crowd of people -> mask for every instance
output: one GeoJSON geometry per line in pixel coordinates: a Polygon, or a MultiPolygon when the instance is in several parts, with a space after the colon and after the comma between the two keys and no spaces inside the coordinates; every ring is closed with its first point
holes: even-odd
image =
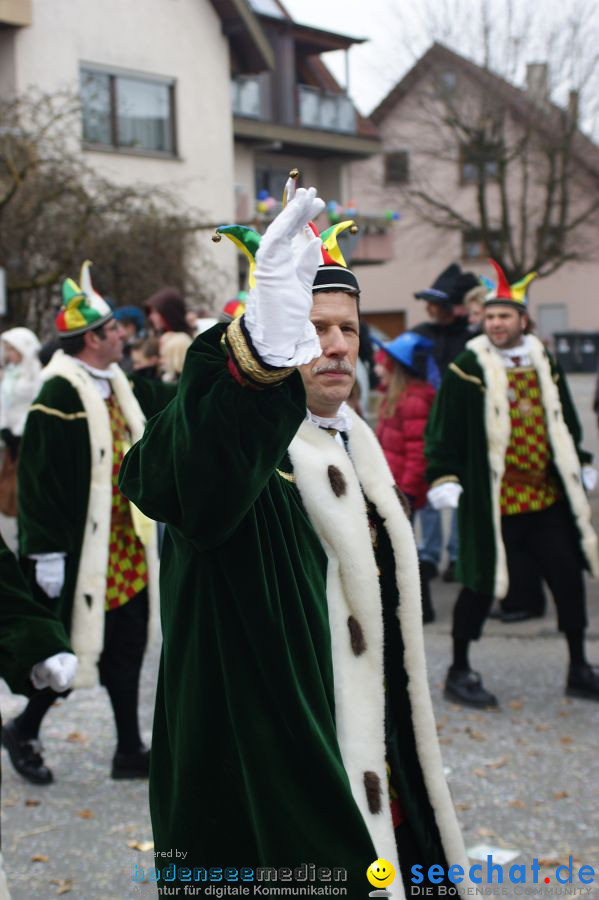
{"type": "Polygon", "coordinates": [[[379,857],[393,865],[407,889],[411,867],[465,863],[464,847],[442,767],[426,674],[422,626],[436,618],[431,587],[443,557],[443,521],[448,527],[444,579],[461,585],[453,614],[453,653],[444,696],[467,707],[491,708],[499,702],[469,665],[468,653],[496,599],[508,604],[498,614],[536,615],[543,578],[555,600],[570,655],[565,691],[581,699],[599,700],[599,676],[586,659],[584,569],[599,575],[599,558],[586,493],[595,479],[563,374],[532,331],[527,309],[528,278],[510,286],[496,262],[496,282],[490,285],[453,263],[415,296],[425,304],[428,320],[391,339],[369,334],[359,316],[360,285],[336,243],[344,223],[320,233],[313,223],[325,204],[289,177],[283,209],[262,237],[234,225],[220,229],[252,257],[252,290],[226,306],[218,321],[190,315],[178,290],[163,287],[140,307],[113,307],[94,290],[88,263],[77,280],[65,279],[53,354],[42,370],[39,340],[24,327],[1,334],[0,434],[5,446],[0,489],[0,511],[18,520],[18,557],[0,547],[0,590],[11,599],[0,625],[0,674],[29,700],[20,714],[3,727],[2,741],[17,772],[30,783],[52,783],[40,740],[41,725],[56,699],[77,687],[104,685],[110,698],[117,737],[109,775],[116,779],[150,777],[150,805],[157,853],[184,852],[188,867],[223,864],[344,866],[350,896],[363,896],[366,866],[379,857]],[[151,751],[142,742],[137,715],[140,671],[148,636],[156,633],[160,615],[163,641],[151,751]],[[363,419],[374,395],[380,398],[374,432],[363,419]],[[164,529],[160,561],[156,522],[164,529]]]}

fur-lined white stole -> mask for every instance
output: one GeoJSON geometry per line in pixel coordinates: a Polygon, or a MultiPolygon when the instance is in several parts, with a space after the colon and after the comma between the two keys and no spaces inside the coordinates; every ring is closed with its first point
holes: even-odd
{"type": "MultiPolygon", "coordinates": [[[[398,867],[397,854],[390,812],[385,757],[383,633],[382,604],[364,497],[372,501],[383,519],[393,547],[400,600],[398,616],[405,647],[405,662],[419,759],[448,862],[466,866],[465,849],[444,775],[426,673],[418,565],[413,530],[396,495],[394,482],[381,449],[372,431],[352,412],[353,425],[349,436],[349,455],[326,431],[304,421],[289,449],[298,491],[328,557],[327,596],[333,656],[337,737],[355,801],[363,816],[378,855],[398,867]],[[374,812],[366,794],[367,775],[380,785],[380,810],[374,812]],[[361,638],[357,648],[355,638],[356,627],[361,638]],[[347,621],[352,620],[354,634],[347,621]]],[[[403,896],[400,879],[393,884],[394,895],[403,896]]]]}
{"type": "MultiPolygon", "coordinates": [[[[73,602],[70,636],[73,649],[78,658],[79,663],[75,687],[94,687],[98,682],[97,662],[103,649],[106,589],[112,500],[112,434],[107,406],[94,385],[92,376],[69,356],[58,350],[42,373],[43,381],[59,376],[68,381],[77,392],[87,417],[91,459],[90,488],[84,534],[73,602]]],[[[114,364],[109,368],[113,376],[110,381],[134,443],[142,437],[145,419],[126,376],[118,365],[114,364]]],[[[154,527],[152,537],[145,549],[149,576],[150,622],[149,635],[153,635],[157,628],[159,599],[158,588],[158,562],[156,532],[154,527]]]]}
{"type": "MultiPolygon", "coordinates": [[[[553,378],[547,353],[541,341],[532,335],[527,335],[531,361],[537,373],[553,461],[560,475],[579,534],[581,549],[595,578],[599,575],[599,558],[597,536],[591,524],[591,512],[581,479],[581,467],[572,436],[564,420],[558,388],[553,378]]],[[[506,597],[509,585],[506,556],[501,531],[500,492],[505,466],[505,455],[510,440],[511,426],[508,391],[509,387],[507,371],[501,358],[485,334],[468,341],[467,348],[474,353],[483,371],[485,384],[484,419],[488,448],[488,459],[492,496],[493,527],[495,536],[496,558],[494,589],[495,597],[506,597]]]]}

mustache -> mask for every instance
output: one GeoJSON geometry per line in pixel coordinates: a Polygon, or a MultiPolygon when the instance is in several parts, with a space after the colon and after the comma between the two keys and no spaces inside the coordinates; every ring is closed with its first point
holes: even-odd
{"type": "Polygon", "coordinates": [[[314,367],[312,373],[315,375],[329,372],[346,374],[352,376],[354,375],[354,368],[350,363],[345,360],[340,360],[333,362],[323,363],[314,367]]]}

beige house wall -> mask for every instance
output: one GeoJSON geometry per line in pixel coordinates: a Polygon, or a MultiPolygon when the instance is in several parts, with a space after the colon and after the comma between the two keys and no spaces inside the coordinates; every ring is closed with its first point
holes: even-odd
{"type": "MultiPolygon", "coordinates": [[[[66,89],[78,91],[80,63],[94,64],[138,74],[160,75],[175,80],[175,94],[178,158],[171,159],[116,152],[81,151],[86,159],[99,173],[120,184],[145,183],[170,192],[188,209],[202,214],[208,223],[233,222],[234,204],[234,168],[229,59],[229,48],[218,17],[208,0],[77,0],[33,0],[33,26],[16,30],[1,35],[0,58],[12,49],[12,63],[0,65],[0,90],[22,92],[31,87],[50,93],[66,89]]],[[[208,231],[200,238],[214,256],[223,277],[218,287],[219,296],[230,295],[235,286],[235,254],[212,246],[208,231]]]]}
{"type": "MultiPolygon", "coordinates": [[[[462,260],[462,232],[441,230],[419,220],[405,204],[399,186],[385,185],[383,153],[368,160],[353,163],[351,167],[349,194],[361,210],[397,209],[402,219],[392,226],[393,259],[386,263],[360,267],[358,273],[363,293],[362,302],[364,311],[405,311],[408,328],[427,318],[424,304],[414,299],[413,293],[431,284],[439,273],[454,260],[477,274],[495,277],[492,268],[485,262],[462,260]]],[[[427,186],[449,205],[458,208],[467,218],[475,212],[476,187],[460,184],[459,166],[440,152],[439,134],[432,131],[429,99],[423,87],[405,96],[379,126],[385,151],[409,150],[410,154],[410,171],[426,172],[427,186]]],[[[552,275],[534,282],[530,290],[530,309],[533,319],[545,321],[546,306],[564,305],[565,327],[574,330],[599,330],[599,257],[593,261],[567,264],[552,275]]],[[[588,228],[580,238],[588,247],[597,249],[596,231],[588,228]]],[[[519,188],[515,177],[509,184],[510,196],[517,205],[519,188]]],[[[578,191],[579,204],[586,203],[585,183],[581,182],[578,191]]]]}

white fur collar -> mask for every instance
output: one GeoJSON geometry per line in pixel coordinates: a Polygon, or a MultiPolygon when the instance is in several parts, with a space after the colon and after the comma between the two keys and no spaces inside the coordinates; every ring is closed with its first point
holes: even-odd
{"type": "MultiPolygon", "coordinates": [[[[581,480],[581,468],[573,438],[565,423],[558,388],[553,378],[546,349],[538,338],[528,334],[527,341],[531,362],[537,372],[553,461],[561,477],[569,504],[579,532],[581,547],[593,575],[599,576],[599,555],[596,535],[591,524],[591,511],[581,480]]],[[[501,531],[500,496],[501,484],[505,468],[505,454],[509,443],[511,428],[508,394],[508,375],[501,356],[485,335],[480,335],[468,342],[467,346],[475,355],[483,371],[485,384],[484,417],[487,440],[492,497],[492,507],[496,552],[496,566],[494,588],[495,596],[500,598],[506,595],[509,587],[506,557],[501,531]]]]}

